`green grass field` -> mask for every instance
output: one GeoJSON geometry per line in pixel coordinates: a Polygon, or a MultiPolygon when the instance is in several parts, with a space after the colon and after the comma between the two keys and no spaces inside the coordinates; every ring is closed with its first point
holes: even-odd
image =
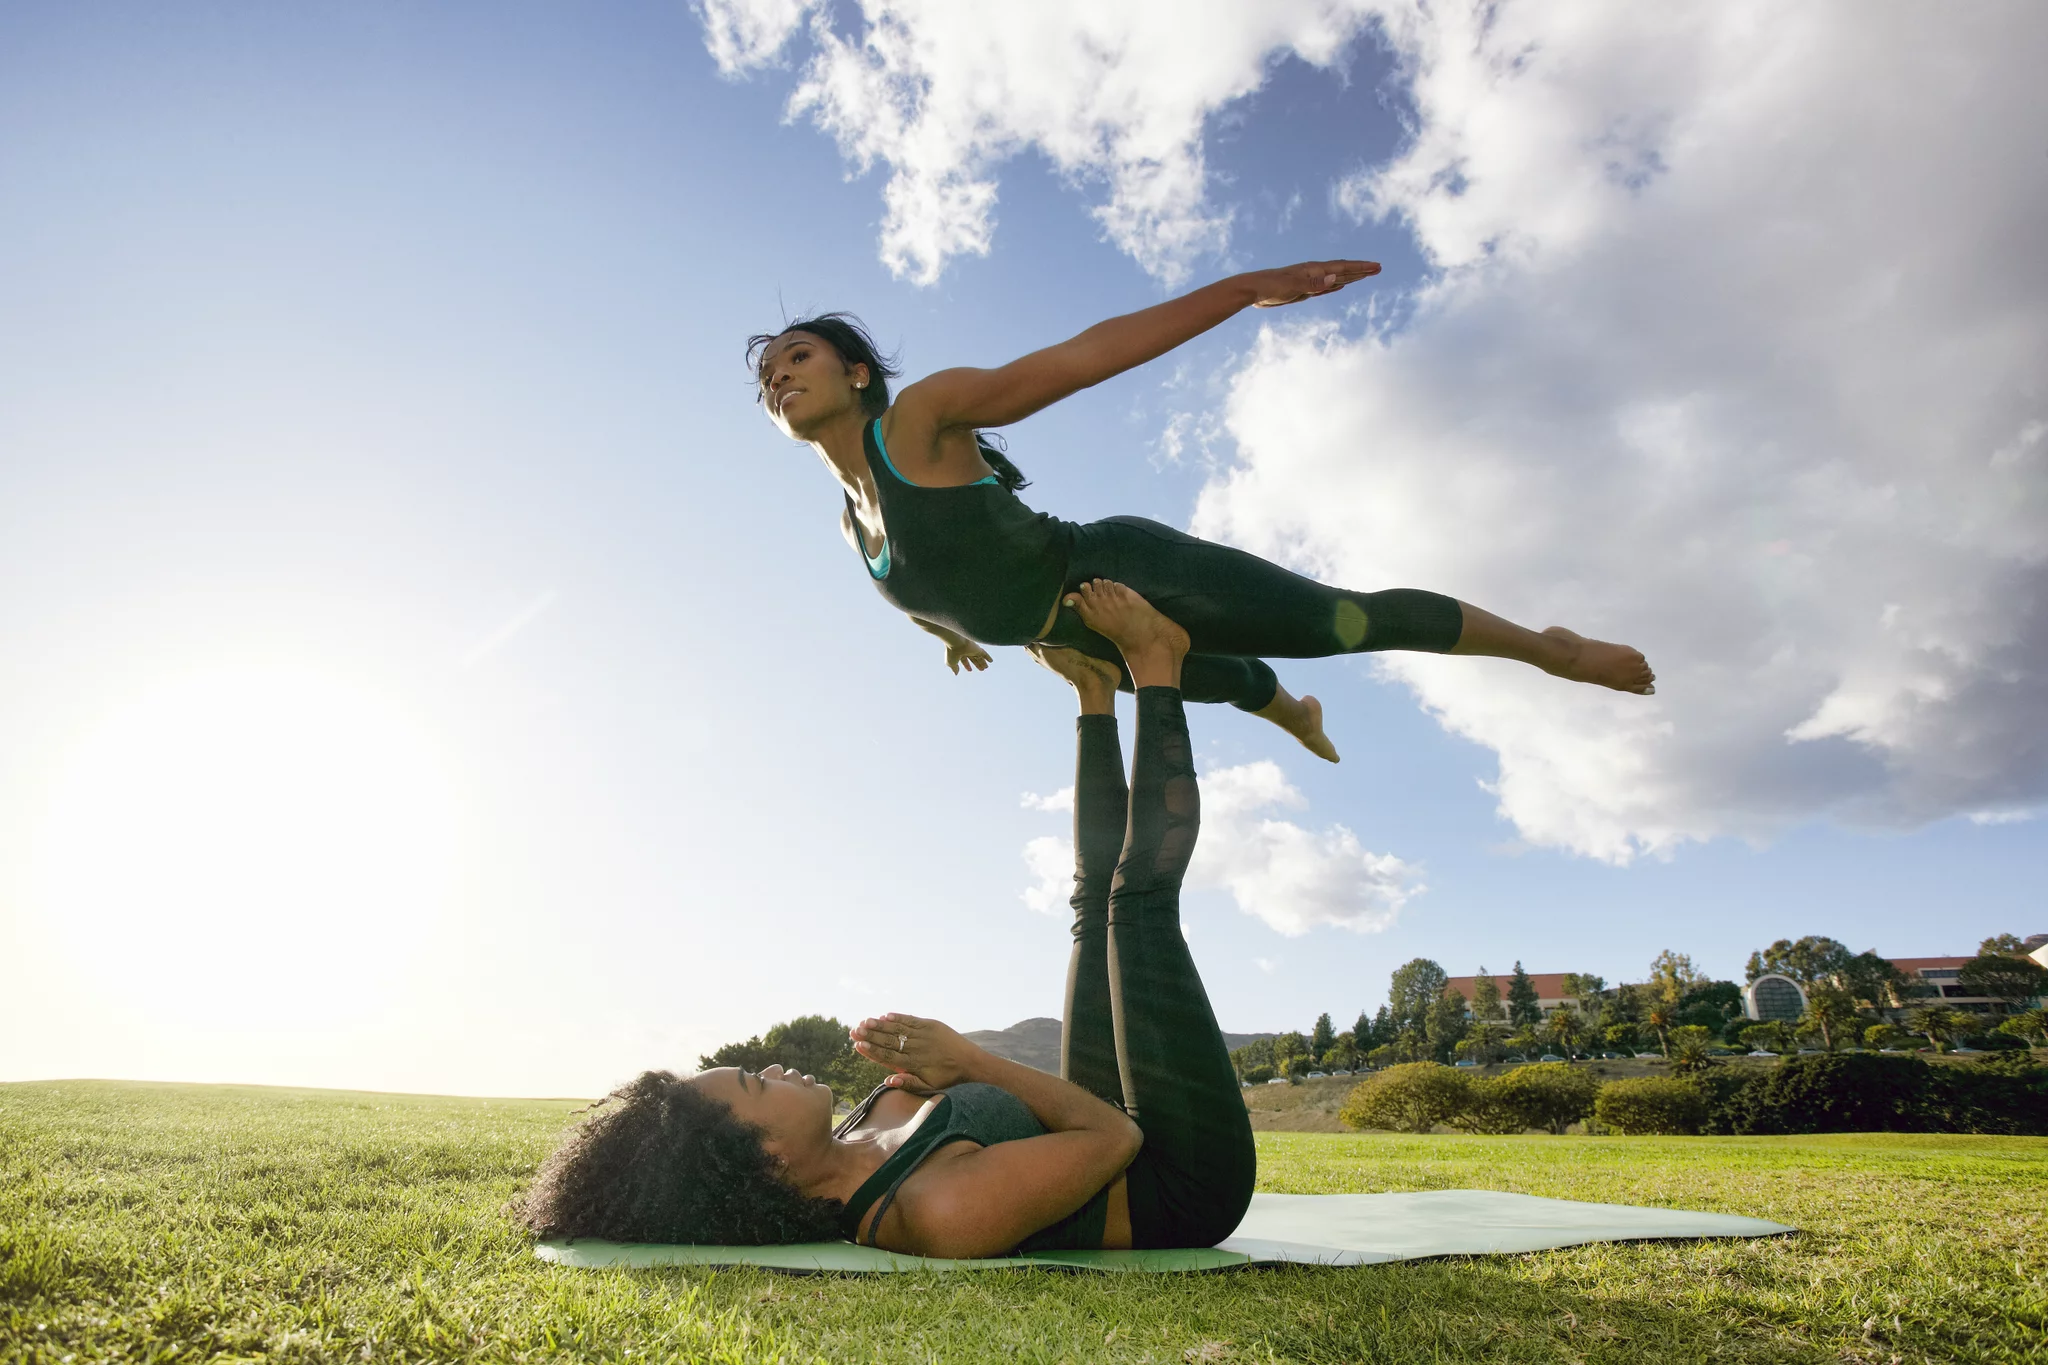
{"type": "Polygon", "coordinates": [[[501,1212],[567,1119],[568,1102],[490,1101],[260,1089],[73,1082],[0,1085],[0,1361],[372,1360],[1053,1361],[2048,1361],[2048,1139],[1882,1135],[1792,1139],[1493,1138],[1261,1133],[1262,1189],[1295,1193],[1475,1187],[1742,1213],[1801,1226],[1801,1236],[1748,1242],[1619,1245],[1353,1269],[1280,1268],[1211,1276],[1098,1276],[1035,1272],[846,1279],[682,1270],[593,1273],[541,1265],[501,1212]]]}

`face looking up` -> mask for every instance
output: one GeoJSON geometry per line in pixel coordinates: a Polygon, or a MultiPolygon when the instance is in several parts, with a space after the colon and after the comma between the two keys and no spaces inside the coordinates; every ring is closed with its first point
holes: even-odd
{"type": "Polygon", "coordinates": [[[834,416],[860,406],[860,391],[869,380],[867,365],[847,366],[835,348],[810,333],[792,330],[771,342],[760,357],[759,380],[761,399],[772,421],[790,437],[803,440],[805,431],[834,416]]]}

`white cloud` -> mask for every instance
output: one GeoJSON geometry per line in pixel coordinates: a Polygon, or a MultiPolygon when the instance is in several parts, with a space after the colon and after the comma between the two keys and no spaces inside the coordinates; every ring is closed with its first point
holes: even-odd
{"type": "Polygon", "coordinates": [[[1201,775],[1203,826],[1189,874],[1189,884],[1226,889],[1241,909],[1283,935],[1298,936],[1320,927],[1339,927],[1358,932],[1375,932],[1389,926],[1406,902],[1423,891],[1415,868],[1395,856],[1365,851],[1351,830],[1337,823],[1318,831],[1262,814],[1273,807],[1302,808],[1307,802],[1274,762],[1263,760],[1244,765],[1213,769],[1201,775]]]}
{"type": "Polygon", "coordinates": [[[1339,204],[1405,219],[1440,270],[1400,333],[1354,337],[1313,325],[1266,331],[1236,380],[1224,414],[1240,457],[1204,490],[1194,528],[1361,587],[1433,586],[1537,626],[1558,623],[1643,646],[1661,675],[1653,701],[1598,693],[1496,661],[1383,656],[1446,726],[1497,751],[1499,808],[1526,840],[1616,861],[1723,834],[1759,838],[1813,817],[1886,826],[2038,808],[2048,788],[2048,256],[2038,245],[2048,203],[2038,131],[2048,124],[2044,9],[1728,3],[1690,7],[1438,5],[1394,14],[1387,29],[1406,59],[1419,119],[1412,148],[1338,186],[1339,204]]]}
{"type": "Polygon", "coordinates": [[[805,32],[811,49],[788,109],[832,135],[855,168],[888,167],[881,257],[895,273],[931,284],[955,254],[986,254],[993,234],[1000,163],[1034,149],[1070,180],[1105,184],[1108,196],[1093,211],[1107,238],[1164,282],[1181,281],[1194,260],[1227,245],[1230,215],[1210,203],[1202,134],[1210,115],[1261,86],[1273,61],[1290,54],[1317,65],[1330,65],[1368,20],[1364,0],[1123,0],[1115,4],[1051,0],[1029,5],[977,5],[948,0],[861,0],[861,30],[842,35],[822,0],[701,0],[707,47],[730,76],[771,65],[805,32]]]}
{"type": "Polygon", "coordinates": [[[1028,841],[1023,850],[1023,858],[1035,883],[1020,894],[1028,908],[1042,914],[1062,915],[1067,912],[1073,884],[1075,856],[1071,840],[1052,836],[1039,836],[1028,841]]]}
{"type": "MultiPolygon", "coordinates": [[[[1211,770],[1202,775],[1202,826],[1187,885],[1227,891],[1241,909],[1285,936],[1297,936],[1326,925],[1368,933],[1387,927],[1407,901],[1423,891],[1414,868],[1397,857],[1366,852],[1350,829],[1334,824],[1317,832],[1263,813],[1275,807],[1298,809],[1307,805],[1302,795],[1271,760],[1211,770]]],[[[1026,843],[1022,856],[1036,882],[1021,893],[1026,905],[1043,914],[1065,914],[1071,889],[1074,852],[1070,840],[1043,835],[1026,843]]]]}
{"type": "Polygon", "coordinates": [[[1075,788],[1070,785],[1049,794],[1025,793],[1021,794],[1021,805],[1027,809],[1048,812],[1072,811],[1074,806],[1075,788]]]}

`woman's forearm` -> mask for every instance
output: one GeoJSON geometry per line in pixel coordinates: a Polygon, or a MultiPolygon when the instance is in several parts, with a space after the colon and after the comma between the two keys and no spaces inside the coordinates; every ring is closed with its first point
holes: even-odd
{"type": "Polygon", "coordinates": [[[1061,345],[1080,372],[1078,387],[1087,387],[1163,355],[1257,303],[1261,294],[1252,275],[1239,273],[1163,303],[1097,323],[1061,345]]]}
{"type": "Polygon", "coordinates": [[[1120,1110],[1071,1082],[977,1048],[976,1054],[965,1069],[968,1079],[996,1086],[1019,1098],[1049,1132],[1098,1132],[1110,1136],[1127,1138],[1134,1155],[1141,1137],[1139,1127],[1120,1110]]]}

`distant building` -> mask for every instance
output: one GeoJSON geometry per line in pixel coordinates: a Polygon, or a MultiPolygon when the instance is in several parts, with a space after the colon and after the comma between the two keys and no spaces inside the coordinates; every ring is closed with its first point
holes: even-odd
{"type": "MultiPolygon", "coordinates": [[[[1907,977],[1908,983],[1917,983],[1929,989],[1929,994],[1908,1002],[1909,1006],[1936,1004],[1935,996],[1944,1007],[1979,1013],[2003,1013],[2007,1007],[2002,1001],[1975,994],[1958,982],[1959,970],[1973,958],[1971,956],[1891,959],[1891,964],[1907,977]]],[[[2041,953],[2048,953],[2048,938],[2031,955],[2039,962],[2041,953]]]]}
{"type": "Polygon", "coordinates": [[[1763,1022],[1796,1020],[1804,1014],[1807,1002],[1803,988],[1792,978],[1777,973],[1768,973],[1748,983],[1742,993],[1746,1017],[1763,1022]]]}
{"type": "MultiPolygon", "coordinates": [[[[1529,978],[1537,993],[1539,1007],[1545,1014],[1558,1006],[1575,1003],[1575,998],[1567,995],[1564,988],[1565,973],[1529,973],[1529,978]]],[[[1455,991],[1462,995],[1466,1002],[1466,1015],[1470,1018],[1475,976],[1450,977],[1445,985],[1446,992],[1455,991]]],[[[1508,992],[1512,979],[1512,972],[1495,974],[1494,979],[1504,1013],[1509,1009],[1508,992]]]]}

